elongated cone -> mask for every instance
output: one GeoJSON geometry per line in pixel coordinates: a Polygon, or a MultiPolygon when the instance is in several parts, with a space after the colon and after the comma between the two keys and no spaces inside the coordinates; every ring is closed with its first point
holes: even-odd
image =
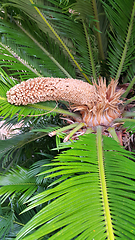
{"type": "Polygon", "coordinates": [[[63,100],[75,104],[71,108],[75,111],[80,111],[82,115],[82,121],[86,123],[86,125],[91,127],[99,125],[103,125],[110,126],[113,120],[120,116],[121,112],[119,109],[119,104],[122,103],[122,100],[118,100],[123,93],[122,89],[116,91],[117,81],[112,80],[108,87],[106,85],[106,80],[100,78],[97,85],[95,82],[91,85],[88,83],[75,79],[50,78],[46,77],[40,78],[39,76],[38,78],[30,79],[26,81],[16,85],[10,89],[7,93],[7,99],[11,104],[20,105],[24,105],[38,103],[38,102],[54,100],[56,101],[63,100]]]}
{"type": "Polygon", "coordinates": [[[33,104],[38,102],[54,100],[57,101],[62,100],[79,105],[87,105],[89,106],[93,100],[95,93],[95,88],[93,88],[93,86],[88,83],[75,79],[71,79],[51,78],[47,77],[47,78],[42,77],[44,78],[37,77],[39,78],[30,79],[26,81],[21,82],[21,83],[16,85],[10,89],[7,93],[7,100],[12,104],[18,105],[22,105],[33,104]]]}

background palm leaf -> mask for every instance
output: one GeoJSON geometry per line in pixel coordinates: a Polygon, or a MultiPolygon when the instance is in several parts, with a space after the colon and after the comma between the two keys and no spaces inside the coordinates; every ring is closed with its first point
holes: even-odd
{"type": "MultiPolygon", "coordinates": [[[[61,38],[59,38],[59,37],[55,31],[54,29],[52,32],[52,27],[49,23],[48,18],[50,19],[50,14],[48,17],[48,15],[51,12],[44,11],[44,14],[43,19],[40,15],[36,10],[34,4],[33,6],[30,2],[22,1],[20,2],[16,1],[12,1],[16,3],[15,4],[11,3],[9,4],[23,10],[24,13],[20,12],[19,14],[22,15],[22,20],[23,18],[21,30],[23,28],[26,34],[29,24],[27,26],[27,20],[25,23],[26,16],[27,15],[31,18],[33,23],[34,23],[35,31],[36,29],[38,30],[32,33],[32,38],[35,36],[38,40],[38,46],[40,46],[42,50],[45,49],[44,52],[56,65],[55,69],[57,70],[58,67],[61,69],[59,70],[64,72],[64,75],[61,75],[61,77],[65,76],[69,77],[73,76],[74,71],[73,67],[69,68],[69,62],[67,58],[66,60],[64,54],[62,60],[62,53],[60,49],[57,47],[56,41],[62,47],[64,44],[64,48],[66,52],[70,55],[72,59],[79,68],[79,65],[75,62],[74,58],[66,46],[61,38]],[[42,41],[43,41],[41,45],[39,44],[39,29],[41,29],[43,34],[43,38],[40,35],[40,41],[42,41]],[[61,58],[57,61],[57,56],[59,56],[57,50],[55,49],[59,49],[59,54],[61,54],[61,58]],[[67,68],[69,72],[71,68],[72,74],[73,75],[69,75],[65,68],[67,68]],[[66,66],[65,67],[64,69],[59,63],[59,61],[66,66]],[[49,39],[51,36],[51,40],[50,43],[49,43],[49,39]],[[49,32],[49,36],[48,38],[48,34],[49,32]],[[54,36],[57,35],[58,37],[54,36]],[[54,49],[55,44],[56,46],[54,49]],[[24,15],[25,12],[26,15],[24,15]],[[45,32],[46,35],[44,35],[45,32]],[[55,42],[53,40],[54,38],[55,42]],[[44,46],[42,46],[43,43],[44,46]],[[47,12],[47,16],[46,15],[47,12]],[[46,23],[47,21],[47,25],[46,23]],[[53,45],[52,43],[53,41],[53,45]],[[46,49],[47,47],[47,51],[46,49]]],[[[44,4],[39,7],[43,6],[44,9],[44,4]]],[[[30,36],[30,31],[28,35],[30,36]]],[[[59,76],[57,73],[57,77],[59,76]]],[[[34,42],[36,42],[35,39],[34,42]]],[[[53,64],[52,62],[51,65],[53,64]]]]}
{"type": "Polygon", "coordinates": [[[28,132],[26,133],[19,134],[19,135],[3,141],[4,140],[0,140],[0,156],[2,159],[2,167],[5,168],[8,164],[8,168],[12,165],[17,163],[20,158],[21,161],[21,156],[22,152],[24,149],[28,144],[29,143],[36,141],[38,139],[42,138],[48,134],[46,133],[39,133],[37,134],[28,132]]]}
{"type": "Polygon", "coordinates": [[[134,40],[135,24],[134,26],[135,6],[135,1],[133,0],[129,2],[127,1],[121,2],[123,1],[117,1],[117,3],[113,2],[115,1],[110,1],[108,5],[102,1],[110,23],[111,31],[109,34],[110,40],[109,52],[108,56],[110,73],[113,78],[118,79],[120,76],[122,72],[126,71],[129,65],[132,61],[134,58],[134,48],[133,44],[134,40]],[[113,69],[112,67],[113,64],[113,69]]]}
{"type": "Polygon", "coordinates": [[[21,201],[23,202],[27,200],[27,198],[31,196],[37,189],[37,188],[34,177],[33,179],[28,177],[27,170],[24,169],[18,166],[18,170],[14,170],[7,172],[9,173],[5,175],[7,176],[1,176],[1,185],[5,187],[1,187],[0,191],[0,195],[2,195],[1,202],[5,201],[8,197],[12,198],[14,193],[15,192],[19,192],[23,191],[23,195],[21,197],[19,201],[21,201]],[[18,179],[18,180],[17,184],[16,182],[16,175],[18,179]],[[12,188],[11,186],[12,184],[12,188]],[[8,195],[7,193],[8,191],[8,195]]]}
{"type": "MultiPolygon", "coordinates": [[[[31,24],[33,24],[33,28],[35,31],[31,33],[31,26],[23,12],[21,17],[23,25],[21,26],[19,25],[17,20],[13,19],[14,24],[8,23],[5,21],[1,20],[0,23],[1,40],[3,44],[8,45],[13,51],[5,47],[5,50],[3,45],[1,46],[3,53],[1,56],[1,60],[5,59],[5,63],[1,61],[1,64],[8,67],[12,70],[12,74],[14,73],[13,70],[19,71],[18,75],[23,75],[22,79],[30,78],[43,75],[46,76],[51,76],[53,71],[53,76],[62,77],[66,76],[70,78],[70,74],[66,71],[67,67],[69,72],[73,72],[72,73],[74,77],[74,69],[71,64],[69,68],[69,62],[62,53],[58,45],[54,41],[50,40],[49,36],[42,33],[42,37],[39,29],[35,23],[31,21],[31,24]],[[13,62],[13,63],[9,65],[9,60],[13,62]],[[8,59],[7,55],[12,55],[8,59]],[[16,41],[14,40],[14,36],[16,36],[16,41]],[[61,55],[61,58],[58,56],[61,55]]],[[[13,18],[12,16],[8,15],[9,18],[13,18]]]]}
{"type": "MultiPolygon", "coordinates": [[[[18,214],[24,209],[24,207],[23,203],[30,197],[37,192],[39,193],[39,192],[43,191],[50,182],[51,181],[49,181],[45,179],[44,181],[44,176],[39,176],[35,177],[35,175],[39,173],[41,169],[41,165],[46,162],[48,163],[50,160],[44,159],[31,166],[30,170],[18,166],[16,170],[12,169],[7,173],[0,177],[1,184],[0,195],[3,196],[1,200],[0,211],[0,238],[3,239],[10,239],[15,238],[15,237],[18,232],[26,222],[30,220],[35,214],[35,212],[39,211],[40,207],[31,211],[27,212],[24,217],[18,214]],[[8,206],[7,207],[4,201],[9,202],[8,206]],[[16,182],[15,178],[18,178],[18,182],[16,182]],[[3,200],[4,204],[1,204],[3,200]],[[8,238],[7,236],[8,233],[8,238]]],[[[47,155],[49,156],[47,157],[53,157],[51,156],[47,155]]]]}

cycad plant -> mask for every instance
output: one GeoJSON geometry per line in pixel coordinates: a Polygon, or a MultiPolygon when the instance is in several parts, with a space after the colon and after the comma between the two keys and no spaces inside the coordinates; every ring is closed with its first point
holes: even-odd
{"type": "MultiPolygon", "coordinates": [[[[11,206],[13,223],[17,234],[16,239],[62,239],[66,240],[76,239],[80,240],[89,239],[97,240],[102,239],[135,239],[135,160],[133,152],[127,151],[130,149],[134,150],[134,106],[134,102],[135,60],[135,0],[55,0],[34,0],[2,0],[1,4],[0,23],[0,61],[1,67],[0,90],[1,116],[5,119],[5,123],[9,126],[23,119],[24,127],[19,135],[7,140],[1,141],[0,152],[2,167],[6,167],[6,172],[0,177],[1,215],[7,202],[11,206]],[[42,157],[41,161],[35,160],[35,164],[31,166],[31,161],[25,165],[24,159],[28,161],[28,157],[23,158],[24,154],[23,148],[27,151],[31,143],[42,141],[47,135],[52,136],[56,135],[56,150],[60,151],[54,159],[46,163],[42,158],[46,156],[52,159],[48,154],[45,146],[39,147],[40,151],[34,146],[35,153],[42,157]],[[60,121],[54,121],[56,114],[60,114],[60,121]],[[15,164],[23,164],[27,169],[15,164]],[[25,220],[25,214],[30,217],[25,220]],[[13,169],[9,170],[12,165],[13,169]]],[[[6,236],[5,230],[10,233],[0,222],[2,232],[1,237],[6,236]]]]}

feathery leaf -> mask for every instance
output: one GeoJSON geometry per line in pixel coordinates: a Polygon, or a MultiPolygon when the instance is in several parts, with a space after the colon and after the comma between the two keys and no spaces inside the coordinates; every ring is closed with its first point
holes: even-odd
{"type": "MultiPolygon", "coordinates": [[[[134,223],[135,193],[134,180],[135,162],[132,154],[125,151],[117,142],[110,138],[103,136],[103,152],[104,162],[102,161],[104,171],[101,170],[101,175],[98,160],[96,144],[96,135],[89,134],[79,138],[80,140],[70,145],[73,148],[65,152],[57,157],[52,165],[56,165],[52,170],[47,170],[46,174],[50,173],[50,177],[59,176],[65,176],[66,178],[61,178],[61,183],[55,187],[33,197],[29,200],[30,204],[23,212],[27,211],[32,208],[51,200],[52,202],[47,206],[37,213],[21,231],[17,237],[18,240],[23,237],[27,240],[33,237],[39,238],[49,233],[53,233],[53,236],[49,239],[70,239],[75,237],[78,239],[94,238],[95,239],[105,239],[108,235],[107,230],[110,223],[106,221],[105,207],[107,206],[103,199],[104,199],[103,194],[107,197],[110,211],[110,215],[112,223],[112,233],[116,236],[126,239],[133,239],[135,235],[134,228],[134,223]],[[37,227],[41,227],[35,233],[28,236],[25,236],[37,227]],[[106,191],[100,186],[104,177],[106,191]],[[121,199],[122,204],[119,203],[119,199],[121,199]],[[76,219],[80,219],[77,222],[76,219]]],[[[113,236],[109,238],[113,240],[113,236]]]]}

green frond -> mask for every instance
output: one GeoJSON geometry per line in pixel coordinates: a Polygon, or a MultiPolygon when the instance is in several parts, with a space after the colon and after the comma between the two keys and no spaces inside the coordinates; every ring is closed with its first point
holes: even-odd
{"type": "Polygon", "coordinates": [[[6,172],[3,176],[0,176],[1,185],[0,192],[1,197],[2,195],[1,201],[2,199],[0,206],[0,239],[4,239],[7,240],[11,238],[15,238],[18,233],[24,224],[28,222],[35,214],[36,209],[28,212],[24,215],[19,215],[20,213],[24,208],[24,207],[23,203],[37,191],[39,192],[43,190],[49,183],[49,181],[45,180],[44,182],[43,177],[35,177],[35,173],[38,173],[39,169],[41,169],[41,165],[37,166],[39,164],[47,162],[45,160],[43,161],[39,161],[38,164],[36,163],[36,166],[33,166],[34,170],[34,172],[27,169],[22,168],[18,166],[16,170],[14,169],[10,170],[7,174],[6,172]]]}
{"type": "MultiPolygon", "coordinates": [[[[20,78],[25,80],[31,78],[38,76],[48,76],[71,77],[71,75],[67,72],[68,66],[69,68],[69,72],[74,72],[72,65],[69,67],[69,61],[61,53],[61,49],[59,47],[55,42],[51,40],[49,36],[41,34],[38,29],[36,25],[31,22],[35,30],[33,34],[29,31],[30,24],[25,19],[24,26],[18,24],[18,22],[14,20],[12,24],[8,22],[1,19],[0,24],[1,39],[2,43],[1,44],[1,49],[0,62],[1,66],[7,67],[11,72],[11,74],[15,76],[20,78]],[[58,56],[61,54],[61,59],[58,56]],[[41,36],[38,39],[37,36],[41,36]]],[[[11,17],[9,15],[9,20],[11,17]]]]}
{"type": "MultiPolygon", "coordinates": [[[[53,47],[54,45],[54,40],[59,44],[63,46],[61,51],[66,57],[64,61],[61,55],[61,60],[56,58],[60,53],[56,53],[56,48],[52,53],[50,48],[47,54],[47,49],[42,45],[40,46],[46,50],[46,55],[50,55],[51,61],[54,57],[54,61],[59,69],[69,77],[68,72],[73,78],[76,72],[78,78],[84,77],[89,83],[90,81],[86,75],[86,74],[91,78],[92,75],[95,78],[99,75],[100,61],[98,61],[105,58],[103,57],[106,47],[106,34],[101,34],[100,30],[105,33],[107,24],[105,18],[100,17],[100,15],[104,15],[103,8],[100,2],[96,5],[95,1],[91,2],[87,1],[84,3],[80,1],[76,3],[73,9],[76,8],[80,10],[79,14],[83,14],[81,13],[84,12],[82,20],[73,21],[75,19],[71,17],[71,13],[69,13],[68,9],[63,11],[63,5],[60,5],[58,0],[56,1],[48,1],[51,2],[50,6],[47,2],[45,6],[44,4],[30,5],[27,1],[27,4],[24,0],[18,3],[16,0],[10,1],[11,7],[13,2],[13,6],[20,8],[26,13],[24,14],[20,13],[23,20],[21,22],[21,26],[14,20],[16,22],[17,26],[27,31],[30,38],[33,37],[33,33],[28,31],[27,30],[26,23],[29,26],[25,20],[29,10],[29,21],[31,21],[33,25],[33,29],[35,29],[34,34],[39,31],[38,26],[45,34],[49,34],[53,47]],[[36,17],[34,20],[32,16],[35,12],[36,17]],[[101,25],[98,21],[98,16],[101,20],[101,25]],[[97,13],[93,9],[97,8],[97,13]],[[35,10],[39,11],[36,15],[35,10]],[[102,56],[99,57],[99,51],[102,56]],[[102,23],[104,18],[104,26],[102,23]],[[91,12],[88,15],[88,10],[91,12]],[[92,27],[98,24],[95,28],[92,27]],[[57,37],[54,37],[56,32],[57,37]],[[68,55],[70,56],[68,62],[68,55]],[[36,8],[37,5],[40,8],[36,8]],[[82,74],[79,73],[80,70],[82,74]],[[31,8],[31,11],[28,9],[31,8]],[[104,44],[101,43],[104,41],[104,44]],[[39,22],[40,16],[41,18],[39,22]],[[44,25],[44,27],[40,25],[44,25]],[[94,33],[96,36],[95,38],[94,33]],[[33,22],[36,21],[36,23],[33,22]]],[[[47,60],[46,62],[48,65],[49,63],[47,60]]],[[[37,34],[41,36],[41,33],[37,34]]],[[[58,72],[56,76],[59,76],[58,72]]],[[[36,42],[36,39],[33,40],[36,42]]],[[[48,39],[45,40],[48,41],[48,39]]],[[[38,44],[39,47],[39,41],[38,44]]]]}
{"type": "Polygon", "coordinates": [[[50,201],[52,202],[36,214],[25,226],[18,235],[16,239],[21,239],[23,238],[27,240],[32,239],[33,237],[38,239],[49,233],[53,234],[50,238],[50,240],[55,239],[85,239],[89,238],[97,240],[100,239],[114,239],[113,235],[122,239],[134,239],[135,235],[134,222],[135,224],[134,211],[135,207],[134,180],[135,162],[132,154],[121,148],[117,142],[110,138],[103,136],[100,142],[103,140],[103,144],[101,148],[103,152],[103,160],[99,150],[99,154],[102,163],[103,169],[100,166],[98,159],[98,150],[96,146],[96,136],[92,134],[87,134],[89,135],[82,136],[79,141],[71,144],[71,149],[58,156],[52,164],[46,165],[55,167],[42,173],[50,174],[45,178],[60,176],[60,184],[52,188],[33,197],[28,201],[30,205],[23,212],[27,211],[37,206],[46,202],[50,201]],[[113,224],[111,230],[112,235],[108,235],[109,224],[113,224]],[[26,235],[37,227],[39,227],[34,234],[26,235]],[[107,216],[106,207],[110,212],[110,218],[107,216]],[[103,188],[102,181],[106,182],[103,188]],[[108,206],[105,200],[106,197],[108,200],[108,206]]]}
{"type": "Polygon", "coordinates": [[[99,0],[98,1],[92,0],[93,4],[95,19],[98,20],[94,23],[96,24],[95,34],[97,34],[97,38],[99,51],[99,57],[100,61],[102,61],[106,59],[107,53],[107,47],[108,41],[107,37],[108,21],[107,17],[104,10],[102,2],[99,0]]]}
{"type": "MultiPolygon", "coordinates": [[[[135,122],[134,115],[135,117],[135,112],[129,112],[129,117],[133,117],[132,118],[123,118],[117,119],[117,122],[122,122],[123,123],[122,127],[123,125],[123,129],[124,127],[128,133],[129,131],[131,135],[135,133],[135,122]]],[[[126,113],[125,112],[125,117],[126,117],[126,113]]],[[[128,113],[127,111],[127,115],[128,117],[128,113]]]]}
{"type": "MultiPolygon", "coordinates": [[[[135,61],[133,60],[132,60],[130,65],[129,66],[127,70],[127,74],[125,78],[123,79],[123,83],[125,83],[129,82],[131,85],[134,84],[134,79],[133,81],[135,74],[135,61]]],[[[125,96],[127,96],[126,94],[125,96]]]]}
{"type": "MultiPolygon", "coordinates": [[[[12,238],[29,240],[33,239],[68,240],[79,239],[110,240],[119,239],[126,240],[135,239],[135,162],[134,153],[129,152],[119,145],[119,141],[114,128],[107,128],[113,138],[102,136],[102,127],[98,125],[96,134],[91,134],[89,129],[83,136],[76,140],[61,144],[61,139],[65,133],[61,132],[73,129],[68,136],[69,137],[85,123],[75,123],[68,126],[63,126],[63,122],[53,113],[58,113],[75,117],[74,113],[58,108],[55,102],[45,102],[23,106],[17,106],[7,103],[6,92],[13,86],[24,80],[38,76],[69,77],[86,80],[91,84],[92,77],[96,79],[99,75],[106,77],[108,82],[110,77],[119,78],[122,83],[131,81],[123,97],[128,94],[133,87],[135,79],[135,66],[134,62],[135,50],[134,46],[135,38],[135,0],[112,0],[108,1],[100,0],[18,0],[2,0],[0,4],[0,96],[0,118],[5,120],[5,124],[10,130],[10,124],[14,124],[23,119],[24,125],[18,135],[6,140],[0,140],[0,195],[2,204],[0,204],[0,239],[12,238]],[[53,138],[49,138],[48,133],[57,134],[55,144],[53,138]],[[16,167],[18,163],[27,168],[19,167],[10,170],[11,166],[16,167]],[[59,152],[58,156],[51,160],[59,152]],[[12,226],[15,227],[14,234],[12,226]]],[[[123,141],[128,136],[129,142],[135,132],[134,106],[128,112],[124,112],[121,118],[115,120],[124,123],[121,131],[127,131],[123,136],[123,141]]],[[[124,103],[124,107],[135,100],[133,95],[124,103]]],[[[59,105],[64,107],[63,102],[59,105]]]]}
{"type": "MultiPolygon", "coordinates": [[[[129,93],[132,88],[133,90],[133,88],[135,81],[135,77],[133,74],[134,78],[133,76],[132,80],[127,88],[125,92],[122,96],[124,98],[126,98],[129,93]]],[[[126,105],[130,102],[131,102],[132,99],[132,101],[135,100],[131,98],[131,99],[128,99],[125,104],[126,105]]],[[[132,77],[133,72],[131,69],[130,74],[129,79],[131,75],[132,77]]]]}
{"type": "Polygon", "coordinates": [[[31,177],[29,178],[34,177],[34,179],[36,175],[36,179],[35,179],[37,184],[40,185],[40,188],[45,186],[47,187],[52,183],[52,179],[48,179],[44,178],[44,175],[41,176],[38,174],[44,170],[45,170],[49,169],[45,166],[43,167],[44,164],[46,164],[50,163],[53,158],[53,155],[45,154],[44,156],[44,154],[42,155],[46,158],[41,160],[40,160],[36,162],[31,166],[30,167],[29,171],[28,172],[28,177],[31,177]]]}
{"type": "MultiPolygon", "coordinates": [[[[40,151],[42,148],[44,149],[42,153],[48,152],[52,151],[50,149],[54,148],[55,144],[55,139],[48,136],[49,133],[57,129],[62,123],[60,123],[58,116],[48,116],[44,117],[39,117],[35,119],[29,119],[27,118],[23,120],[23,125],[19,130],[19,132],[15,135],[13,135],[10,129],[12,125],[17,124],[17,118],[7,119],[3,125],[3,128],[5,125],[8,130],[9,128],[8,133],[10,130],[11,134],[11,135],[8,135],[9,139],[1,140],[0,141],[0,151],[1,167],[6,171],[12,166],[16,166],[16,164],[24,165],[26,166],[33,163],[39,157],[37,156],[42,154],[40,153],[35,153],[35,145],[36,147],[36,151],[40,151]],[[41,131],[38,130],[39,127],[41,131]]],[[[56,153],[56,151],[53,151],[53,157],[56,153]]]]}
{"type": "Polygon", "coordinates": [[[92,75],[95,80],[97,79],[96,76],[96,70],[93,56],[91,43],[89,38],[87,28],[84,21],[83,20],[83,25],[85,34],[88,47],[89,56],[91,65],[92,75]]]}
{"type": "Polygon", "coordinates": [[[0,239],[7,240],[11,239],[16,237],[17,234],[24,225],[14,220],[13,219],[13,215],[11,214],[3,216],[2,217],[0,213],[0,239]]]}
{"type": "Polygon", "coordinates": [[[106,30],[107,28],[107,19],[102,5],[100,1],[90,0],[92,1],[84,1],[78,0],[73,4],[69,5],[70,10],[72,14],[76,21],[81,20],[79,21],[84,23],[83,24],[85,34],[85,38],[89,60],[89,72],[90,70],[93,77],[95,80],[101,73],[101,67],[102,61],[104,61],[106,56],[107,42],[106,30]]]}
{"type": "MultiPolygon", "coordinates": [[[[69,14],[70,8],[70,4],[66,9],[62,6],[61,14],[56,11],[58,11],[56,7],[51,8],[52,13],[51,11],[50,14],[55,17],[54,18],[50,20],[58,31],[63,40],[68,47],[72,53],[74,57],[80,65],[84,73],[91,77],[92,73],[92,68],[90,60],[90,55],[88,47],[89,41],[88,37],[86,37],[83,24],[82,21],[74,20],[74,18],[70,12],[69,14]]],[[[95,45],[94,50],[94,56],[97,55],[97,49],[95,45]]],[[[59,1],[50,1],[57,6],[59,1]]],[[[91,40],[92,48],[94,45],[94,41],[93,36],[91,40]]],[[[93,61],[92,59],[92,63],[95,64],[94,59],[93,61]]],[[[79,79],[81,76],[80,74],[79,79]]],[[[87,30],[88,31],[89,27],[87,30]]]]}
{"type": "Polygon", "coordinates": [[[0,31],[1,35],[0,50],[1,54],[0,55],[0,63],[1,67],[4,67],[8,69],[11,76],[13,75],[13,76],[21,78],[21,80],[25,80],[29,78],[32,78],[37,76],[41,76],[39,72],[33,68],[36,68],[40,71],[39,67],[36,66],[41,64],[39,60],[37,64],[33,52],[33,56],[30,55],[30,48],[35,48],[34,44],[31,43],[29,38],[18,29],[14,26],[16,25],[7,22],[2,19],[0,19],[0,31]],[[33,65],[32,60],[35,61],[35,66],[33,65]],[[15,41],[15,37],[16,35],[16,39],[15,41]],[[25,47],[24,45],[25,42],[25,47]]]}
{"type": "MultiPolygon", "coordinates": [[[[76,3],[72,4],[71,6],[73,14],[76,16],[76,19],[80,19],[87,23],[89,27],[90,28],[91,28],[97,39],[98,44],[99,56],[98,56],[101,61],[101,59],[104,60],[105,58],[105,51],[104,53],[105,47],[105,41],[103,42],[102,36],[103,38],[103,33],[105,33],[105,30],[107,26],[105,17],[103,18],[101,18],[100,16],[101,14],[104,15],[104,10],[100,1],[90,0],[83,1],[79,0],[76,0],[76,3]],[[104,18],[104,28],[103,25],[103,20],[104,18]],[[100,18],[100,22],[99,20],[100,18]]],[[[104,41],[105,39],[105,34],[104,36],[104,41]]]]}
{"type": "Polygon", "coordinates": [[[116,78],[114,79],[119,79],[120,75],[127,70],[128,66],[132,64],[131,63],[134,58],[134,45],[135,37],[134,39],[135,27],[134,23],[135,11],[135,2],[134,0],[128,1],[129,0],[121,1],[115,1],[111,0],[107,5],[103,0],[104,7],[107,15],[110,22],[110,30],[109,34],[110,40],[109,48],[108,57],[110,72],[111,77],[116,78]]]}
{"type": "Polygon", "coordinates": [[[34,178],[29,178],[27,173],[28,171],[18,166],[18,169],[16,170],[11,170],[3,176],[0,176],[1,187],[0,189],[1,203],[5,202],[8,197],[12,198],[14,195],[14,193],[24,192],[23,193],[20,198],[19,201],[23,203],[25,201],[30,198],[37,189],[38,186],[36,185],[35,180],[34,178]]]}
{"type": "MultiPolygon", "coordinates": [[[[76,66],[78,70],[82,73],[82,77],[83,75],[89,82],[89,79],[83,71],[81,67],[78,63],[69,49],[64,42],[62,38],[58,35],[58,34],[54,27],[53,29],[53,24],[50,24],[50,12],[46,16],[46,12],[48,12],[43,10],[45,9],[40,10],[34,3],[32,0],[26,2],[25,0],[18,1],[14,0],[12,1],[8,1],[10,2],[9,5],[13,6],[19,9],[23,10],[23,11],[26,15],[30,17],[31,20],[35,22],[40,30],[44,32],[42,33],[48,34],[50,38],[54,39],[61,47],[68,57],[74,66],[76,66]]],[[[44,5],[43,3],[43,7],[44,9],[44,5]]],[[[41,9],[41,6],[40,7],[41,9]]],[[[22,23],[23,25],[23,22],[22,23]]]]}
{"type": "MultiPolygon", "coordinates": [[[[38,139],[42,138],[48,134],[46,133],[38,133],[36,134],[31,132],[27,132],[27,133],[20,134],[9,139],[4,140],[0,140],[0,157],[2,160],[2,167],[5,168],[8,164],[8,168],[12,165],[17,163],[20,159],[21,162],[21,155],[23,148],[29,144],[30,143],[38,139]]],[[[23,153],[22,156],[23,158],[23,153]]]]}

